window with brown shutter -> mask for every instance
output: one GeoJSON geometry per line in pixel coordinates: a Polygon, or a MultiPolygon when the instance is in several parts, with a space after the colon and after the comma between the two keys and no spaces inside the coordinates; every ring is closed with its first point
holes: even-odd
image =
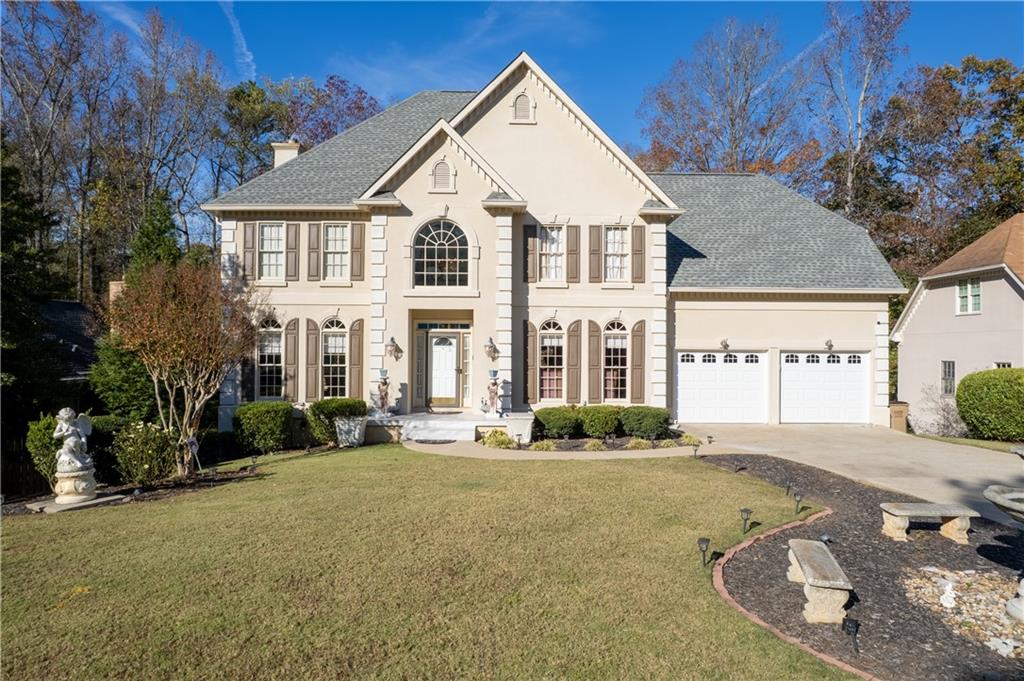
{"type": "Polygon", "coordinates": [[[645,381],[645,321],[641,321],[635,323],[631,331],[630,366],[630,401],[635,404],[640,404],[644,403],[645,381]]]}
{"type": "Polygon", "coordinates": [[[321,277],[320,223],[308,223],[308,260],[307,279],[310,281],[319,281],[321,277]]]}
{"type": "Polygon", "coordinates": [[[635,224],[632,228],[631,259],[632,283],[643,283],[645,280],[645,237],[644,226],[635,224]]]}
{"type": "Polygon", "coordinates": [[[588,402],[593,404],[602,403],[602,379],[601,375],[602,359],[602,333],[600,325],[593,321],[588,321],[588,402]]]}
{"type": "Polygon", "coordinates": [[[577,320],[568,325],[567,336],[566,361],[566,401],[571,404],[576,404],[580,403],[581,355],[581,321],[577,320]]]}
{"type": "Polygon", "coordinates": [[[589,225],[589,241],[588,245],[589,251],[588,267],[589,271],[589,281],[592,283],[599,283],[603,281],[602,246],[603,242],[602,225],[589,225]]]}

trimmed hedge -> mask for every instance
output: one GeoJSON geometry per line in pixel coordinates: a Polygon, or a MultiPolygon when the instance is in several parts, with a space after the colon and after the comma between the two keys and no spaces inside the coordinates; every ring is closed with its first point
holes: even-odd
{"type": "Polygon", "coordinates": [[[29,423],[26,443],[26,447],[38,472],[45,478],[52,489],[56,482],[55,474],[56,470],[56,455],[61,446],[53,437],[57,421],[55,416],[40,414],[40,418],[29,423]]]}
{"type": "Polygon", "coordinates": [[[572,438],[580,432],[582,427],[579,410],[573,406],[560,406],[537,409],[534,413],[535,423],[539,425],[540,435],[549,438],[572,438]]]}
{"type": "Polygon", "coordinates": [[[175,472],[175,458],[177,439],[174,433],[166,431],[156,425],[137,422],[126,426],[115,434],[111,448],[117,459],[118,470],[124,480],[142,486],[150,486],[164,479],[171,477],[175,472]]]}
{"type": "Polygon", "coordinates": [[[1024,368],[1002,368],[982,371],[966,375],[959,383],[956,393],[956,405],[961,418],[974,436],[983,439],[1010,441],[1024,441],[1024,368]]]}
{"type": "Polygon", "coordinates": [[[602,439],[614,436],[620,428],[620,413],[624,410],[620,407],[611,405],[591,405],[579,408],[580,419],[583,431],[588,437],[602,439]]]}
{"type": "Polygon", "coordinates": [[[326,398],[311,404],[307,411],[307,418],[310,434],[314,441],[320,444],[328,444],[337,445],[334,423],[335,418],[356,417],[363,417],[367,415],[367,405],[364,400],[356,398],[326,398]]]}
{"type": "Polygon", "coordinates": [[[292,420],[293,408],[290,402],[272,401],[274,402],[250,402],[239,406],[234,415],[234,427],[237,441],[247,454],[255,453],[264,454],[289,448],[292,444],[292,420]]]}
{"type": "Polygon", "coordinates": [[[619,416],[623,430],[626,435],[651,440],[661,439],[668,435],[670,418],[669,411],[664,408],[645,406],[631,406],[622,410],[619,416]]]}

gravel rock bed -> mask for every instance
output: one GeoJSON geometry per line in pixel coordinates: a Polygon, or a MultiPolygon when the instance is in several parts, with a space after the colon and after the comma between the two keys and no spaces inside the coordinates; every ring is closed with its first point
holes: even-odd
{"type": "Polygon", "coordinates": [[[945,571],[969,571],[1015,581],[1024,570],[1024,540],[1016,530],[978,517],[972,520],[969,546],[961,546],[940,535],[936,524],[911,522],[908,542],[896,542],[882,535],[880,503],[920,500],[864,485],[822,470],[773,457],[757,455],[707,456],[706,461],[731,471],[755,476],[784,488],[788,485],[806,499],[831,507],[835,512],[819,521],[776,534],[736,554],[723,571],[727,589],[737,602],[780,630],[819,650],[885,680],[1024,681],[1024,659],[1005,658],[978,640],[956,633],[943,619],[943,615],[921,602],[911,602],[905,584],[906,576],[929,566],[945,571]],[[837,625],[807,624],[801,614],[805,600],[800,586],[786,580],[788,540],[792,538],[817,539],[825,533],[831,538],[830,550],[855,587],[855,598],[848,614],[860,621],[859,654],[854,653],[850,637],[837,625]]]}

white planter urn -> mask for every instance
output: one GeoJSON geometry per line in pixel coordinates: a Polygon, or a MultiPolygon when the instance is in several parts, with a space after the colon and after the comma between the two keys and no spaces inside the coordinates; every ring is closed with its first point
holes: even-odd
{"type": "Polygon", "coordinates": [[[365,434],[368,417],[364,416],[360,417],[337,417],[334,422],[336,434],[336,440],[339,447],[358,447],[363,445],[365,438],[365,434]]]}
{"type": "Polygon", "coordinates": [[[505,416],[506,425],[509,435],[520,444],[527,444],[531,443],[533,426],[535,417],[532,413],[526,413],[518,414],[512,413],[505,416]]]}

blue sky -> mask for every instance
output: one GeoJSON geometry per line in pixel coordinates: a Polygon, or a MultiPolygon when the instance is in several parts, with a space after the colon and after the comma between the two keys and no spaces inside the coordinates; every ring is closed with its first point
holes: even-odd
{"type": "MultiPolygon", "coordinates": [[[[174,2],[155,3],[102,1],[89,4],[109,25],[132,35],[148,8],[155,5],[178,29],[218,55],[230,82],[252,77],[312,76],[318,80],[333,72],[358,83],[386,104],[424,89],[479,89],[521,50],[526,50],[618,143],[640,143],[642,126],[635,113],[646,89],[661,79],[709,28],[731,16],[747,21],[775,20],[787,57],[795,56],[823,33],[824,5],[816,2],[670,3],[480,3],[174,2]]],[[[896,67],[901,74],[919,64],[955,63],[969,53],[985,58],[1004,57],[1024,63],[1024,2],[917,2],[902,36],[909,52],[896,67]]]]}

